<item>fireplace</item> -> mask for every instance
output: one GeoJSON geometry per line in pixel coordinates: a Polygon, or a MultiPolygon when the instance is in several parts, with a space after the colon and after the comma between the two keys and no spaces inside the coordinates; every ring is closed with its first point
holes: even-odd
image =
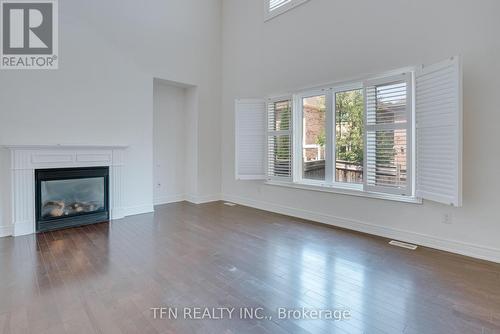
{"type": "Polygon", "coordinates": [[[40,169],[35,169],[35,189],[36,231],[40,232],[96,223],[104,222],[109,220],[109,167],[86,167],[82,168],[40,169]]]}

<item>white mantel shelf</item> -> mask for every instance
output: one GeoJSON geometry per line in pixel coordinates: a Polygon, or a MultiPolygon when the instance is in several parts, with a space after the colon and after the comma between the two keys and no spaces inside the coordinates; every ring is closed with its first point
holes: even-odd
{"type": "Polygon", "coordinates": [[[110,218],[114,220],[125,217],[125,210],[123,204],[123,169],[125,162],[125,152],[128,145],[96,145],[57,144],[53,145],[2,145],[1,147],[10,150],[11,181],[10,185],[12,235],[17,236],[35,233],[36,229],[35,218],[35,169],[64,168],[92,167],[105,166],[109,167],[109,198],[110,218]]]}

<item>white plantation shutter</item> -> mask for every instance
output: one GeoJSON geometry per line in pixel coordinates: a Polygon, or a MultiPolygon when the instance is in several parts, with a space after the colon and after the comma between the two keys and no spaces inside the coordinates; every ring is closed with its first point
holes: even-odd
{"type": "Polygon", "coordinates": [[[412,176],[411,165],[412,111],[412,73],[404,73],[400,75],[371,80],[364,83],[365,105],[365,157],[364,161],[365,177],[364,186],[366,191],[378,192],[402,195],[411,195],[412,176]]]}
{"type": "Polygon", "coordinates": [[[460,57],[453,58],[437,64],[419,69],[416,76],[416,146],[417,168],[416,195],[422,198],[456,206],[462,206],[462,75],[460,57]]]}
{"type": "Polygon", "coordinates": [[[292,97],[286,97],[288,98],[272,99],[267,102],[267,175],[269,179],[288,180],[292,179],[293,152],[292,145],[292,97]]]}
{"type": "Polygon", "coordinates": [[[265,120],[266,114],[266,104],[265,100],[253,99],[240,99],[235,101],[235,159],[236,165],[235,167],[236,179],[241,180],[260,180],[265,179],[265,163],[266,133],[266,124],[265,120]]]}

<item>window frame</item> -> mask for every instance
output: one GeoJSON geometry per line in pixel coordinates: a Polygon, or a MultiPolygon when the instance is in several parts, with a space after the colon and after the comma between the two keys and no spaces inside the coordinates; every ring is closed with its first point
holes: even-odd
{"type": "Polygon", "coordinates": [[[294,153],[294,126],[295,122],[294,117],[295,112],[294,109],[295,108],[293,95],[282,95],[280,96],[270,97],[266,99],[265,113],[266,115],[266,136],[265,140],[266,150],[266,160],[265,171],[266,179],[270,181],[293,182],[294,165],[295,161],[294,153]],[[272,136],[276,137],[281,136],[285,136],[287,135],[290,137],[291,175],[287,177],[283,176],[270,175],[269,166],[269,138],[272,136]],[[290,101],[291,109],[291,113],[290,117],[288,130],[271,130],[269,127],[269,105],[287,101],[290,101]]]}
{"type": "Polygon", "coordinates": [[[273,10],[270,9],[270,6],[271,0],[264,0],[264,20],[265,22],[290,10],[310,0],[291,0],[288,2],[278,7],[273,10]]]}
{"type": "Polygon", "coordinates": [[[293,144],[294,158],[293,181],[297,183],[307,184],[319,186],[323,186],[329,184],[327,180],[328,176],[328,171],[332,167],[328,164],[330,153],[328,151],[331,146],[331,141],[328,134],[329,130],[328,125],[330,121],[329,117],[331,106],[329,99],[329,95],[330,88],[326,87],[319,88],[303,91],[294,95],[293,104],[294,102],[294,108],[292,108],[294,122],[294,126],[293,130],[294,134],[294,140],[293,144]],[[304,98],[320,96],[325,95],[325,135],[326,139],[325,160],[325,180],[321,180],[305,179],[303,176],[303,155],[304,133],[303,100],[304,98]]]}
{"type": "Polygon", "coordinates": [[[414,177],[413,168],[414,170],[413,146],[415,141],[413,137],[415,125],[413,114],[414,114],[414,73],[408,71],[403,73],[367,80],[363,83],[364,87],[365,105],[364,117],[365,121],[363,134],[365,146],[364,155],[364,177],[367,176],[367,155],[366,144],[368,139],[366,134],[370,131],[399,130],[406,130],[406,139],[407,143],[406,148],[407,174],[406,187],[402,194],[400,189],[380,186],[372,186],[367,183],[368,179],[367,177],[364,178],[364,190],[368,192],[374,192],[385,193],[403,196],[414,196],[414,177]],[[406,81],[406,97],[407,101],[406,112],[406,121],[403,125],[399,123],[379,124],[367,124],[367,118],[368,114],[366,100],[366,87],[373,86],[384,85],[402,81],[406,81]]]}
{"type": "Polygon", "coordinates": [[[351,90],[363,90],[363,81],[357,81],[353,82],[345,82],[333,85],[326,85],[322,87],[303,91],[294,94],[294,108],[292,109],[294,122],[293,134],[295,139],[293,147],[294,155],[293,182],[299,184],[320,187],[344,189],[359,191],[364,191],[363,184],[359,184],[344,182],[338,182],[335,177],[336,161],[336,138],[335,115],[335,94],[339,92],[343,92],[351,90]],[[325,135],[326,139],[325,158],[325,180],[315,180],[303,178],[303,130],[304,126],[303,121],[303,99],[309,97],[319,96],[325,94],[325,111],[326,115],[325,120],[325,135]]]}
{"type": "MultiPolygon", "coordinates": [[[[415,137],[415,81],[415,68],[410,67],[374,76],[368,76],[354,80],[344,81],[301,90],[291,94],[292,98],[292,178],[285,179],[268,177],[266,184],[308,190],[382,199],[421,204],[422,200],[415,196],[415,137]],[[409,75],[408,117],[406,126],[407,138],[408,179],[408,191],[405,195],[395,192],[383,192],[366,187],[366,111],[365,88],[366,82],[383,81],[400,74],[409,75]],[[335,100],[337,93],[351,90],[362,90],[365,104],[363,122],[364,153],[363,170],[363,183],[337,182],[335,176],[336,145],[335,100]],[[325,153],[325,180],[311,180],[303,178],[303,152],[302,148],[303,138],[303,111],[302,98],[325,95],[326,112],[325,127],[326,144],[325,153]]],[[[284,98],[282,94],[280,98],[270,98],[269,101],[278,101],[284,98]]]]}
{"type": "MultiPolygon", "coordinates": [[[[364,93],[363,82],[354,82],[352,83],[336,85],[332,88],[332,117],[333,121],[331,127],[333,130],[333,139],[332,148],[333,160],[332,160],[334,167],[332,171],[333,175],[333,187],[363,191],[364,191],[365,170],[364,167],[365,161],[365,157],[363,157],[363,183],[356,183],[340,182],[336,181],[336,148],[337,150],[336,143],[336,94],[338,93],[355,90],[362,90],[363,94],[363,104],[364,102],[364,93]]],[[[364,121],[366,110],[363,110],[363,140],[365,140],[364,136],[365,132],[364,125],[364,121]]]]}

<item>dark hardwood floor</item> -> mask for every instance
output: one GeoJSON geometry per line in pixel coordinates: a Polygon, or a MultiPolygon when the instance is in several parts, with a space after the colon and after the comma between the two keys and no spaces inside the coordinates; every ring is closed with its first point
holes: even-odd
{"type": "Polygon", "coordinates": [[[219,202],[199,206],[183,203],[159,206],[155,214],[130,217],[119,221],[23,237],[0,239],[0,333],[424,333],[500,333],[500,265],[424,248],[412,251],[389,246],[385,239],[306,222],[302,220],[240,206],[228,207],[219,202]],[[182,307],[261,307],[270,320],[240,319],[235,311],[231,320],[182,320],[182,307]],[[281,307],[291,309],[349,310],[350,320],[337,321],[329,320],[279,319],[277,311],[281,307]],[[154,319],[152,307],[180,307],[177,320],[154,319]]]}

